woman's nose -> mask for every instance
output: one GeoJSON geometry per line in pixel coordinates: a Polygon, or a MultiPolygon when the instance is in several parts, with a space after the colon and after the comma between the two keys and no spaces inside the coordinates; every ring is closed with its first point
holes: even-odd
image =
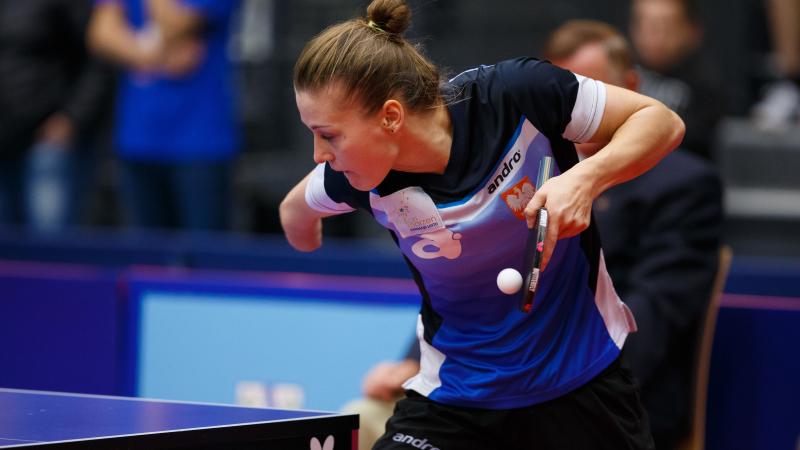
{"type": "Polygon", "coordinates": [[[329,162],[333,160],[333,156],[327,147],[327,146],[320,138],[316,137],[314,139],[314,159],[315,163],[319,164],[325,162],[329,162]]]}

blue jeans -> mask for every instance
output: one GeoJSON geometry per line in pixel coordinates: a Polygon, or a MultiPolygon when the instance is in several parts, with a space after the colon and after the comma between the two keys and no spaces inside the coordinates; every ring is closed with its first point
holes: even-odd
{"type": "Polygon", "coordinates": [[[229,162],[154,163],[130,161],[121,161],[121,196],[125,204],[130,225],[137,228],[179,228],[189,230],[224,230],[228,228],[230,213],[231,167],[229,162]]]}
{"type": "Polygon", "coordinates": [[[25,225],[34,231],[45,232],[56,232],[78,224],[83,203],[85,188],[89,185],[92,155],[77,148],[64,149],[45,142],[38,142],[20,158],[0,163],[0,223],[12,225],[25,225]]]}

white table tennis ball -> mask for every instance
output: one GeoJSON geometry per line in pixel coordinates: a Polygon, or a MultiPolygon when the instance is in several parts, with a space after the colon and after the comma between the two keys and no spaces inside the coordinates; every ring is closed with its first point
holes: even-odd
{"type": "Polygon", "coordinates": [[[497,280],[497,285],[501,292],[509,295],[517,293],[522,288],[523,279],[520,272],[512,268],[505,268],[498,273],[497,280]]]}

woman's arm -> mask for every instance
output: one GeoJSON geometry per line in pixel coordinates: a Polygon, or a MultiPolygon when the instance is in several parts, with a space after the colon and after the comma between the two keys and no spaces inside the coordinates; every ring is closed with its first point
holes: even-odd
{"type": "Polygon", "coordinates": [[[587,228],[590,222],[592,202],[600,193],[613,186],[638,176],[651,168],[682,141],[685,129],[683,122],[676,114],[654,99],[614,86],[606,85],[607,93],[604,114],[598,129],[589,142],[603,145],[600,149],[559,176],[552,178],[539,189],[526,207],[525,212],[529,226],[533,226],[537,210],[545,205],[549,213],[548,228],[543,257],[543,268],[548,263],[557,239],[575,236],[587,228]]]}
{"type": "Polygon", "coordinates": [[[604,145],[590,158],[586,158],[575,166],[585,176],[590,177],[595,190],[594,197],[613,186],[636,177],[653,167],[667,154],[679,145],[684,136],[685,126],[679,116],[654,99],[616,86],[606,85],[607,99],[603,118],[597,131],[589,142],[604,145]]]}
{"type": "Polygon", "coordinates": [[[302,180],[289,192],[281,203],[279,209],[280,221],[286,237],[291,246],[300,251],[309,252],[321,247],[322,242],[322,218],[334,215],[317,211],[308,206],[304,196],[311,174],[309,174],[302,180]]]}

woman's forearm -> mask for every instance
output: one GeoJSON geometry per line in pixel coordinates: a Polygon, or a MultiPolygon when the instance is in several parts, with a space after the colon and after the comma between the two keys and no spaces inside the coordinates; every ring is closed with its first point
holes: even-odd
{"type": "Polygon", "coordinates": [[[570,170],[581,174],[582,179],[590,180],[593,187],[592,196],[596,198],[603,192],[613,186],[639,176],[654,166],[667,154],[679,145],[683,138],[685,127],[679,116],[659,103],[654,103],[634,112],[616,131],[609,142],[593,156],[580,162],[570,170]]]}
{"type": "Polygon", "coordinates": [[[279,209],[280,221],[288,242],[297,250],[307,252],[315,250],[322,245],[322,218],[331,215],[319,212],[309,207],[305,200],[305,190],[311,175],[308,175],[289,192],[281,203],[279,209]]]}

